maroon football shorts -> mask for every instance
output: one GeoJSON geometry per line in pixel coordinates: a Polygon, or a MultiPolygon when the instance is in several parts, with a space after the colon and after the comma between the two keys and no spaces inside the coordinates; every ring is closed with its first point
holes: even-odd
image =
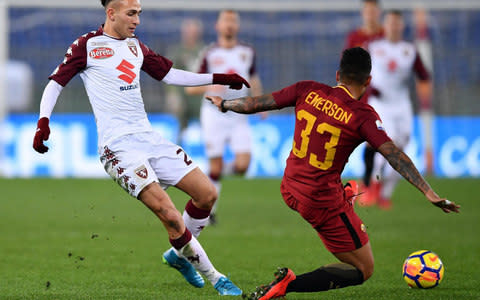
{"type": "Polygon", "coordinates": [[[299,201],[287,191],[282,188],[282,193],[285,203],[292,209],[298,212],[317,232],[327,249],[332,253],[348,252],[360,248],[369,241],[365,226],[362,221],[355,212],[352,205],[348,202],[343,200],[336,207],[328,208],[315,208],[305,205],[299,201]]]}

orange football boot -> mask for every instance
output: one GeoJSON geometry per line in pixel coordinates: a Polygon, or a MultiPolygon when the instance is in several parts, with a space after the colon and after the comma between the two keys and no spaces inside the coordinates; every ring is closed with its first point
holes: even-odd
{"type": "Polygon", "coordinates": [[[355,180],[351,180],[347,182],[344,187],[345,191],[345,197],[347,201],[349,201],[353,206],[359,194],[358,193],[358,184],[355,180]]]}
{"type": "Polygon", "coordinates": [[[370,206],[375,205],[379,197],[381,187],[381,183],[380,182],[372,181],[368,187],[362,184],[362,189],[361,189],[363,192],[358,202],[360,206],[370,206]]]}
{"type": "Polygon", "coordinates": [[[243,294],[242,297],[249,300],[267,300],[280,298],[285,296],[287,287],[290,282],[296,279],[296,276],[293,271],[287,268],[279,268],[275,275],[276,279],[266,286],[257,287],[256,291],[247,295],[243,294]]]}
{"type": "Polygon", "coordinates": [[[383,197],[380,197],[378,200],[377,204],[380,209],[385,210],[391,210],[392,208],[392,203],[391,199],[383,197]]]}

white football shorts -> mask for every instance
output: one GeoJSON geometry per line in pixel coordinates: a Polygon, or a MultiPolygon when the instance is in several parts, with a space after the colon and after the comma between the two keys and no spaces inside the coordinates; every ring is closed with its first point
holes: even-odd
{"type": "Polygon", "coordinates": [[[226,146],[229,145],[233,153],[251,153],[252,145],[252,135],[247,116],[232,112],[222,113],[214,106],[208,103],[202,105],[200,116],[202,131],[202,135],[206,148],[206,154],[208,158],[219,157],[223,156],[226,146]]]}
{"type": "Polygon", "coordinates": [[[397,101],[397,103],[385,102],[374,97],[370,97],[369,103],[376,111],[380,117],[387,134],[399,148],[404,149],[408,143],[413,130],[413,110],[410,101],[397,101]]]}
{"type": "Polygon", "coordinates": [[[149,184],[153,182],[159,182],[163,189],[176,184],[187,174],[197,167],[197,166],[190,158],[181,147],[163,138],[159,133],[153,131],[125,135],[99,148],[100,159],[107,173],[126,191],[134,197],[138,197],[139,193],[149,184]]]}

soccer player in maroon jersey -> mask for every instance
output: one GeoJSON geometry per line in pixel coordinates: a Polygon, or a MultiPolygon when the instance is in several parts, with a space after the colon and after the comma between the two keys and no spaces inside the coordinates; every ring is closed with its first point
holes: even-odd
{"type": "Polygon", "coordinates": [[[140,69],[156,79],[172,85],[191,86],[214,84],[226,85],[236,90],[249,85],[245,79],[236,74],[199,74],[172,68],[172,62],[151,50],[136,37],[134,33],[140,22],[141,5],[139,0],[100,0],[106,12],[106,21],[98,30],[87,33],[78,38],[68,49],[63,61],[49,77],[50,81],[45,88],[40,105],[40,117],[38,122],[33,144],[34,149],[41,153],[47,152],[48,148],[43,141],[48,140],[50,132],[49,119],[61,91],[75,75],[79,74],[83,81],[94,113],[97,127],[100,159],[107,173],[129,194],[138,199],[158,217],[166,229],[172,247],[163,254],[163,261],[180,272],[190,284],[196,287],[203,287],[205,282],[199,272],[207,278],[220,295],[240,295],[242,291],[214,267],[197,238],[203,228],[207,224],[210,211],[217,197],[215,188],[206,176],[189,157],[182,148],[163,138],[159,133],[154,131],[147,117],[140,88],[140,69]],[[173,185],[193,198],[187,202],[183,215],[178,211],[165,189],[173,185]]]}
{"type": "Polygon", "coordinates": [[[379,5],[378,0],[364,0],[362,9],[361,13],[363,22],[362,26],[350,32],[347,36],[345,44],[345,49],[356,47],[361,47],[366,48],[369,42],[379,38],[382,38],[384,34],[383,28],[380,21],[381,11],[379,5]]]}
{"type": "MultiPolygon", "coordinates": [[[[381,10],[379,4],[379,0],[363,0],[363,4],[361,12],[363,24],[358,28],[350,32],[347,36],[344,49],[356,47],[362,47],[367,49],[370,42],[384,37],[384,30],[380,20],[381,14],[381,10]]],[[[361,205],[369,205],[373,204],[376,192],[377,185],[372,186],[370,185],[374,162],[375,151],[371,146],[367,144],[364,151],[364,157],[365,170],[361,187],[363,194],[359,196],[358,203],[361,205]]],[[[376,92],[376,90],[368,89],[360,99],[368,104],[368,99],[371,94],[376,92]]]]}
{"type": "Polygon", "coordinates": [[[280,189],[285,203],[292,209],[296,211],[316,230],[326,247],[341,262],[326,265],[308,273],[297,275],[289,268],[280,268],[275,281],[246,296],[250,299],[266,300],[281,297],[290,292],[315,292],[361,284],[372,275],[374,264],[373,256],[365,225],[354,211],[352,203],[356,195],[356,185],[353,180],[344,187],[341,180],[341,173],[351,153],[360,143],[367,141],[384,156],[397,171],[424,194],[429,201],[446,212],[459,212],[459,206],[453,202],[439,197],[424,179],[410,160],[389,138],[383,128],[379,117],[372,107],[359,100],[370,83],[371,60],[368,52],[361,47],[347,49],[343,52],[339,69],[336,74],[337,86],[333,87],[313,81],[301,81],[276,92],[256,97],[246,97],[227,101],[219,97],[208,97],[222,111],[232,111],[247,114],[293,106],[296,117],[293,146],[289,156],[280,189]]]}

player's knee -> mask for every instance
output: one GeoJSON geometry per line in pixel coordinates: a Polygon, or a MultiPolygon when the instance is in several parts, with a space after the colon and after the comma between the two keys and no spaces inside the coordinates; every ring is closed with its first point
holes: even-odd
{"type": "Polygon", "coordinates": [[[236,165],[235,165],[234,169],[234,173],[238,175],[243,175],[247,172],[248,168],[248,164],[238,164],[236,165]]]}
{"type": "Polygon", "coordinates": [[[218,195],[217,190],[213,184],[212,183],[205,194],[204,198],[205,198],[204,202],[208,209],[211,209],[215,203],[218,197],[218,195]]]}
{"type": "Polygon", "coordinates": [[[363,280],[365,281],[369,279],[373,274],[374,270],[374,266],[373,263],[371,264],[367,264],[362,266],[360,270],[362,272],[363,276],[363,280]]]}
{"type": "Polygon", "coordinates": [[[197,206],[198,207],[202,209],[211,210],[217,199],[218,195],[217,191],[214,185],[213,184],[209,184],[205,189],[203,189],[201,196],[196,199],[193,199],[193,200],[197,206]]]}

